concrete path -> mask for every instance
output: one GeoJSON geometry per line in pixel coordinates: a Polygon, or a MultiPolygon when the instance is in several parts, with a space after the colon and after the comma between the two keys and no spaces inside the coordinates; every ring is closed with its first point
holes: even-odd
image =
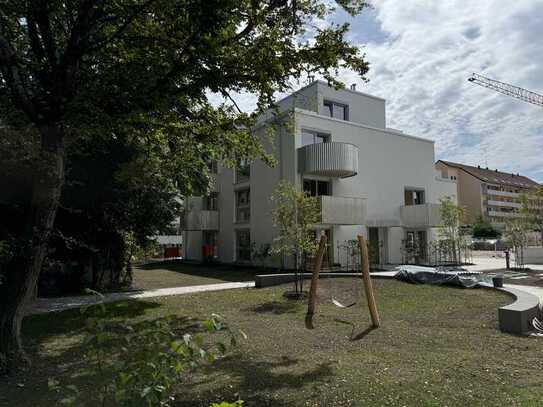
{"type": "MultiPolygon", "coordinates": [[[[505,269],[506,264],[504,258],[496,257],[474,257],[473,260],[474,265],[464,266],[467,270],[472,271],[486,271],[500,269],[505,269]]],[[[533,270],[539,271],[543,271],[543,265],[527,264],[525,266],[533,270]]]]}
{"type": "Polygon", "coordinates": [[[106,303],[124,300],[171,296],[202,292],[244,288],[250,288],[254,287],[254,282],[233,282],[229,283],[224,283],[194,286],[165,288],[152,290],[103,294],[103,299],[93,295],[52,298],[40,298],[31,305],[27,311],[27,315],[60,311],[73,308],[77,308],[86,305],[96,304],[101,302],[106,303]]]}

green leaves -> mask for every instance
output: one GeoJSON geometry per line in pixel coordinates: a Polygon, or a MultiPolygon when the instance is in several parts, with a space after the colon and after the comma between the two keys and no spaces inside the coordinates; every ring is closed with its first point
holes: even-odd
{"type": "Polygon", "coordinates": [[[302,191],[298,190],[295,185],[285,181],[281,181],[272,195],[271,199],[275,206],[272,212],[274,226],[278,227],[279,231],[279,236],[273,240],[272,251],[277,254],[298,255],[310,254],[314,253],[317,247],[317,243],[312,233],[311,226],[319,222],[320,210],[317,198],[308,196],[302,191]]]}
{"type": "MultiPolygon", "coordinates": [[[[86,332],[84,342],[87,349],[86,361],[91,366],[96,366],[97,374],[103,374],[107,365],[108,371],[113,370],[113,381],[101,388],[99,396],[106,406],[160,405],[167,406],[172,399],[172,388],[189,369],[197,369],[203,365],[210,364],[236,346],[238,335],[246,340],[247,336],[244,332],[230,330],[221,315],[214,314],[199,324],[190,324],[180,333],[174,318],[170,317],[145,322],[138,326],[123,326],[123,334],[117,333],[110,324],[106,323],[107,310],[96,306],[94,316],[89,318],[85,328],[86,332]],[[189,328],[201,326],[208,335],[220,331],[230,339],[229,347],[222,341],[211,342],[207,336],[194,332],[189,328]],[[123,343],[130,343],[130,349],[124,348],[123,343]]],[[[49,390],[58,393],[63,397],[60,403],[68,405],[81,405],[78,388],[73,385],[62,386],[57,380],[49,377],[48,384],[49,390]]]]}

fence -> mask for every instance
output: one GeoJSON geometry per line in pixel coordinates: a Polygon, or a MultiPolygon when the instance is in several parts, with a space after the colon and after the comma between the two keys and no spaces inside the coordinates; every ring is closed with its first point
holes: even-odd
{"type": "Polygon", "coordinates": [[[457,241],[443,240],[427,242],[410,242],[403,240],[401,245],[402,261],[405,264],[413,264],[433,266],[439,266],[456,265],[472,263],[472,251],[468,242],[462,239],[457,241]]]}

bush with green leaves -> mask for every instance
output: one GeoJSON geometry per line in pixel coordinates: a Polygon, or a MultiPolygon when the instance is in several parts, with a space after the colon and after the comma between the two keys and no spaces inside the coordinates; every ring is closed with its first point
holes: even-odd
{"type": "MultiPolygon", "coordinates": [[[[174,386],[189,372],[204,365],[209,364],[221,357],[231,348],[236,346],[240,336],[246,338],[244,331],[230,329],[221,316],[213,313],[210,318],[199,323],[190,320],[190,324],[180,329],[175,323],[174,316],[138,324],[120,323],[113,324],[106,318],[107,312],[105,304],[101,303],[95,306],[83,308],[80,311],[88,316],[85,322],[85,334],[84,345],[86,349],[85,362],[89,364],[93,373],[102,378],[106,378],[97,392],[101,406],[168,406],[174,399],[174,386]],[[207,341],[201,332],[213,333],[223,331],[229,342],[218,341],[214,342],[207,341]]],[[[64,384],[53,378],[48,379],[49,390],[59,393],[61,405],[76,406],[85,405],[84,393],[74,384],[64,384]]],[[[218,404],[218,406],[242,406],[241,401],[233,404],[218,404]]],[[[99,297],[99,293],[91,292],[99,297]]]]}
{"type": "Polygon", "coordinates": [[[474,224],[472,230],[472,234],[473,238],[480,239],[497,239],[501,237],[501,232],[498,230],[489,222],[480,215],[477,220],[474,224]]]}

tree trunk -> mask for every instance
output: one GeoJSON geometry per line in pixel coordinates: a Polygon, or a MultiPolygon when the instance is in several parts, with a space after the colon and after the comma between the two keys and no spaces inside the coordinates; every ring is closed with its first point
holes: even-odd
{"type": "Polygon", "coordinates": [[[12,371],[17,368],[21,367],[21,362],[28,361],[23,351],[20,333],[22,321],[26,307],[33,299],[38,279],[47,250],[47,241],[52,230],[59,202],[64,179],[65,154],[63,141],[64,137],[62,125],[56,124],[39,126],[41,141],[40,159],[36,163],[30,207],[26,221],[26,226],[24,238],[25,245],[24,252],[19,261],[14,263],[7,272],[6,279],[2,286],[0,309],[0,371],[12,371]]]}

